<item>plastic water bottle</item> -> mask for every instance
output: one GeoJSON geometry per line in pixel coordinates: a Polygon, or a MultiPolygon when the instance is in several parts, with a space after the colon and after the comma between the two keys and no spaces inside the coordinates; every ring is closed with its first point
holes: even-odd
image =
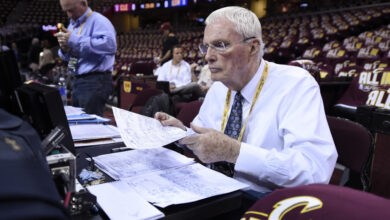
{"type": "Polygon", "coordinates": [[[64,77],[60,77],[59,80],[58,87],[60,94],[63,105],[66,106],[67,104],[67,93],[66,82],[64,77]]]}

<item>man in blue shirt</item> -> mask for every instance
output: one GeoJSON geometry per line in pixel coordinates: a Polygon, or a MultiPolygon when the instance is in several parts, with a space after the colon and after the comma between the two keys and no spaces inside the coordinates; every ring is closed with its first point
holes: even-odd
{"type": "Polygon", "coordinates": [[[62,28],[60,32],[56,34],[60,47],[58,53],[61,58],[68,62],[68,69],[73,77],[72,82],[72,106],[83,107],[87,113],[94,114],[103,115],[105,103],[112,91],[112,72],[115,59],[115,53],[117,48],[116,39],[116,33],[114,28],[110,21],[105,17],[97,12],[93,12],[88,6],[87,0],[60,0],[60,5],[70,19],[70,25],[66,28],[62,28]]]}

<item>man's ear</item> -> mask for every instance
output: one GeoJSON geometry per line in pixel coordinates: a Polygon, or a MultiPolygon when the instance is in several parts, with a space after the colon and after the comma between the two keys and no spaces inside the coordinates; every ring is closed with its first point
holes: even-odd
{"type": "Polygon", "coordinates": [[[253,39],[250,43],[250,54],[253,55],[258,54],[258,52],[260,49],[260,40],[256,39],[253,39]]]}

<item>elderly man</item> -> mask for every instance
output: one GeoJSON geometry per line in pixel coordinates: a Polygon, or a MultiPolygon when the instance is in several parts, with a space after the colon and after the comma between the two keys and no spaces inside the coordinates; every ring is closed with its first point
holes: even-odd
{"type": "MultiPolygon", "coordinates": [[[[199,113],[190,126],[198,134],[181,139],[179,143],[186,144],[203,163],[210,163],[211,168],[222,172],[250,185],[251,189],[257,192],[265,193],[281,187],[288,187],[313,183],[328,183],[335,165],[337,154],[325,116],[322,99],[318,85],[312,76],[306,71],[298,67],[276,64],[262,59],[264,46],[262,39],[260,22],[254,13],[244,8],[238,7],[227,7],[214,11],[206,20],[206,25],[203,42],[200,46],[200,50],[205,53],[212,79],[216,81],[208,91],[199,113]]],[[[164,113],[156,113],[155,118],[165,125],[187,128],[177,119],[164,113]]]]}
{"type": "Polygon", "coordinates": [[[115,59],[115,53],[117,48],[116,39],[116,33],[114,28],[109,20],[101,14],[92,11],[88,6],[87,0],[60,0],[60,5],[70,19],[70,23],[68,28],[62,28],[60,32],[56,34],[60,47],[58,53],[61,58],[68,62],[68,69],[71,73],[73,77],[72,84],[72,106],[83,107],[87,113],[94,114],[103,115],[105,103],[112,91],[112,78],[111,74],[115,59]]]}

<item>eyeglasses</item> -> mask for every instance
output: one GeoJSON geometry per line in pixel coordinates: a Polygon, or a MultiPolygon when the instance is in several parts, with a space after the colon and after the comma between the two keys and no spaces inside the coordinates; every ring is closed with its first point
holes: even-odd
{"type": "Polygon", "coordinates": [[[199,49],[200,51],[203,55],[206,54],[209,47],[219,53],[223,53],[224,52],[230,47],[235,44],[241,43],[245,43],[248,40],[256,38],[257,37],[248,37],[250,38],[246,38],[238,42],[234,43],[230,43],[222,41],[216,41],[210,44],[200,43],[199,45],[199,49]]]}

